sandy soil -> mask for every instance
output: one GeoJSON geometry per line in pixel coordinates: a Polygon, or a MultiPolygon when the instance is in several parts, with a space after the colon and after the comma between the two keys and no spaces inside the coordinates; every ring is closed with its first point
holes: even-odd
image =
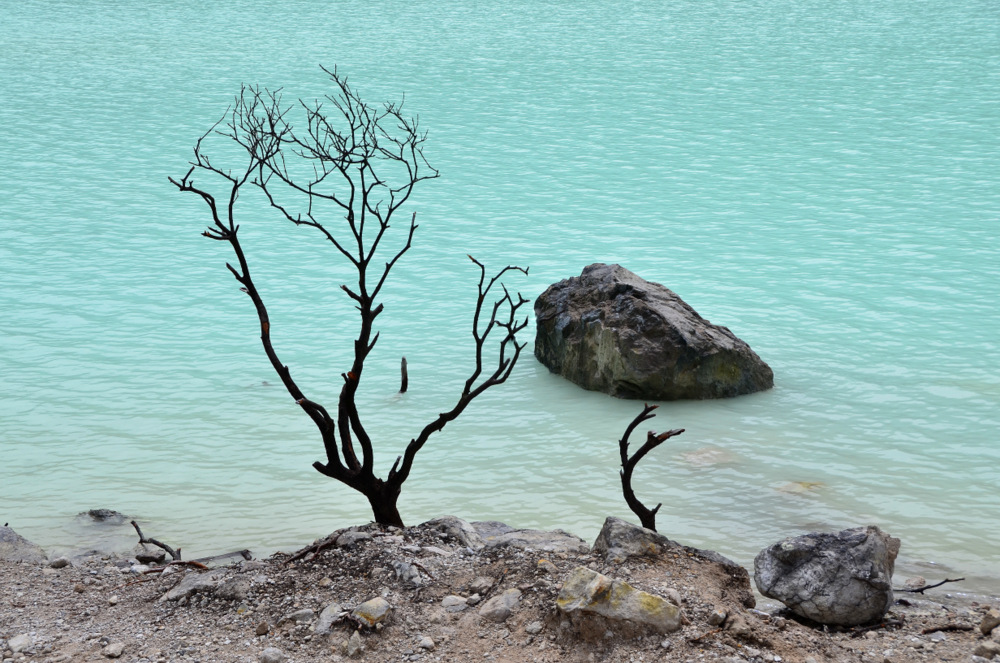
{"type": "Polygon", "coordinates": [[[77,559],[61,569],[45,564],[0,562],[0,655],[5,659],[56,663],[119,660],[146,663],[361,661],[547,662],[782,661],[791,663],[981,661],[973,652],[1000,637],[1000,627],[988,638],[978,628],[989,604],[948,601],[945,587],[922,594],[901,594],[882,625],[851,630],[832,630],[801,624],[769,606],[748,607],[754,600],[747,580],[691,552],[679,549],[656,556],[609,562],[586,551],[547,552],[508,546],[473,551],[446,534],[423,526],[398,530],[367,526],[333,546],[342,532],[329,536],[326,548],[291,561],[288,554],[201,569],[174,565],[168,571],[142,573],[146,568],[127,556],[104,555],[77,559]],[[682,630],[668,635],[645,632],[613,622],[571,620],[556,609],[554,600],[567,573],[582,565],[656,595],[679,597],[685,620],[682,630]],[[328,634],[315,632],[321,611],[336,602],[346,611],[374,597],[383,597],[392,608],[383,621],[370,629],[347,617],[334,624],[328,634]],[[506,620],[497,623],[478,613],[487,600],[513,587],[521,591],[520,601],[506,620]],[[174,601],[164,596],[185,581],[201,580],[203,586],[174,601]]]}

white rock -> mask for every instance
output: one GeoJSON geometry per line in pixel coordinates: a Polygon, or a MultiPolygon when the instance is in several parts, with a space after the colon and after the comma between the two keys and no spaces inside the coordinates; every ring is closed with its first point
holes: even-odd
{"type": "Polygon", "coordinates": [[[30,636],[26,634],[20,634],[9,639],[6,646],[15,654],[22,651],[31,646],[32,640],[30,636]]]}
{"type": "Polygon", "coordinates": [[[102,651],[103,655],[108,658],[117,658],[121,657],[125,648],[125,643],[118,641],[108,644],[102,651]]]}
{"type": "Polygon", "coordinates": [[[424,636],[419,640],[418,646],[421,648],[429,651],[434,649],[435,645],[434,641],[430,637],[424,636]]]}
{"type": "Polygon", "coordinates": [[[285,653],[280,649],[273,647],[268,647],[261,652],[260,657],[260,663],[282,663],[286,658],[285,653]]]}

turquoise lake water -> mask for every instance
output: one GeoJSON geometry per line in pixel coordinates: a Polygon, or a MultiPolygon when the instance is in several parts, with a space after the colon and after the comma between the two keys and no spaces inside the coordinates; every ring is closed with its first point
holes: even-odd
{"type": "MultiPolygon", "coordinates": [[[[775,370],[775,389],[728,401],[664,403],[650,427],[687,429],[642,461],[635,490],[648,503],[664,502],[657,525],[669,537],[750,563],[758,550],[787,535],[875,523],[903,540],[897,574],[969,578],[954,590],[1000,592],[1000,241],[1000,6],[991,0],[917,1],[522,2],[235,3],[27,2],[5,4],[0,34],[0,142],[0,519],[53,551],[103,536],[131,544],[130,529],[101,533],[74,517],[88,508],[110,507],[143,520],[147,534],[185,548],[188,558],[247,546],[260,553],[294,548],[339,527],[369,520],[365,499],[311,469],[324,451],[311,423],[282,390],[261,350],[252,306],[225,269],[228,247],[199,236],[209,220],[203,205],[166,181],[184,174],[194,141],[222,114],[243,82],[284,88],[287,98],[314,98],[328,91],[318,65],[337,66],[370,102],[401,98],[429,132],[426,155],[442,177],[418,188],[411,202],[421,229],[385,294],[382,335],[361,393],[382,474],[426,421],[453,405],[471,363],[468,317],[476,287],[467,252],[490,265],[530,265],[530,275],[508,282],[530,297],[593,262],[616,262],[677,292],[704,316],[744,338],[775,370]],[[397,398],[399,356],[410,361],[410,392],[397,398]]],[[[420,452],[400,503],[408,524],[446,513],[531,527],[561,527],[591,539],[607,515],[630,516],[617,484],[617,438],[642,405],[587,392],[551,375],[527,354],[510,381],[478,401],[420,452]]],[[[274,343],[308,397],[331,406],[349,363],[355,320],[339,285],[351,274],[311,232],[284,223],[250,196],[240,231],[271,315],[274,343]]]]}

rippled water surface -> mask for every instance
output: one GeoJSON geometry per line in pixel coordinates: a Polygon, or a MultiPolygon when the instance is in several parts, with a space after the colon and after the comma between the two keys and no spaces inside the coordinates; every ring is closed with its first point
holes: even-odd
{"type": "MultiPolygon", "coordinates": [[[[935,578],[967,576],[967,588],[1000,591],[1000,445],[1000,311],[1000,131],[1000,14],[994,1],[842,1],[402,3],[241,3],[27,2],[6,5],[0,33],[0,115],[4,162],[0,185],[0,519],[53,550],[97,535],[73,516],[92,507],[112,507],[147,522],[148,533],[202,555],[246,545],[260,552],[292,547],[370,516],[363,498],[309,468],[324,452],[312,426],[279,385],[260,349],[252,307],[225,269],[227,246],[199,237],[208,220],[204,207],[166,182],[183,174],[194,141],[220,116],[243,82],[284,88],[289,99],[327,92],[318,64],[337,65],[370,101],[401,97],[429,132],[427,155],[443,176],[417,190],[418,236],[386,293],[379,345],[362,394],[383,473],[423,423],[452,404],[470,367],[468,316],[475,290],[468,252],[491,265],[530,264],[530,275],[510,283],[530,297],[593,262],[617,262],[673,289],[705,316],[744,338],[775,369],[775,390],[730,401],[663,403],[653,427],[687,429],[642,462],[635,481],[641,499],[663,503],[659,529],[673,538],[748,562],[759,549],[788,534],[875,523],[904,540],[898,571],[935,578]],[[396,397],[399,356],[410,363],[410,393],[396,397]]],[[[642,405],[584,391],[556,378],[527,355],[508,384],[489,393],[420,452],[401,504],[408,523],[447,513],[537,527],[563,527],[591,539],[606,515],[629,516],[618,487],[616,440],[642,405]]],[[[241,234],[271,312],[275,345],[310,399],[332,404],[349,361],[355,319],[338,286],[350,273],[307,229],[296,229],[247,197],[241,234]]]]}

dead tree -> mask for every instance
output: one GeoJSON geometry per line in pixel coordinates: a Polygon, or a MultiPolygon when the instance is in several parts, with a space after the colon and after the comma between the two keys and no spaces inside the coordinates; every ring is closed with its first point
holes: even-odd
{"type": "Polygon", "coordinates": [[[666,440],[684,432],[684,429],[674,429],[658,434],[652,431],[648,431],[646,441],[632,457],[628,456],[629,437],[639,424],[656,416],[652,412],[659,406],[646,404],[643,410],[627,427],[619,443],[622,468],[620,474],[624,498],[631,510],[638,516],[643,527],[655,531],[655,517],[663,503],[659,503],[654,509],[649,509],[637,499],[631,485],[633,471],[640,460],[647,454],[666,440]]]}
{"type": "Polygon", "coordinates": [[[341,74],[323,68],[333,85],[333,93],[321,101],[283,105],[281,92],[245,86],[225,115],[197,141],[187,175],[171,181],[181,192],[195,193],[208,205],[212,222],[204,236],[231,244],[237,262],[226,266],[256,307],[264,351],[291,397],[318,427],[325,449],[327,461],[313,463],[316,470],[353,488],[368,499],[377,523],[403,526],[396,502],[416,455],[431,435],[459,416],[476,397],[508,379],[525,345],[515,336],[527,326],[527,318],[518,320],[519,310],[529,300],[509,292],[500,279],[512,271],[527,274],[527,269],[508,265],[489,277],[483,264],[469,256],[479,272],[477,297],[473,317],[474,364],[454,406],[429,422],[410,440],[384,480],[374,475],[374,447],[357,407],[356,398],[369,356],[380,337],[373,324],[385,308],[377,300],[393,267],[410,248],[417,226],[414,212],[402,232],[390,233],[390,226],[418,183],[439,176],[422,154],[426,133],[419,132],[417,119],[404,116],[401,103],[366,104],[341,74]],[[343,382],[334,412],[307,397],[280,360],[272,341],[272,326],[239,238],[237,205],[243,187],[259,188],[278,215],[298,226],[312,227],[334,252],[354,266],[358,282],[339,286],[353,302],[360,319],[350,368],[341,374],[343,382]],[[204,145],[225,138],[221,141],[241,155],[241,169],[224,168],[211,160],[204,145]],[[220,198],[193,179],[196,174],[210,177],[223,186],[220,198]],[[293,126],[289,118],[294,107],[305,116],[301,130],[293,126]]]}

